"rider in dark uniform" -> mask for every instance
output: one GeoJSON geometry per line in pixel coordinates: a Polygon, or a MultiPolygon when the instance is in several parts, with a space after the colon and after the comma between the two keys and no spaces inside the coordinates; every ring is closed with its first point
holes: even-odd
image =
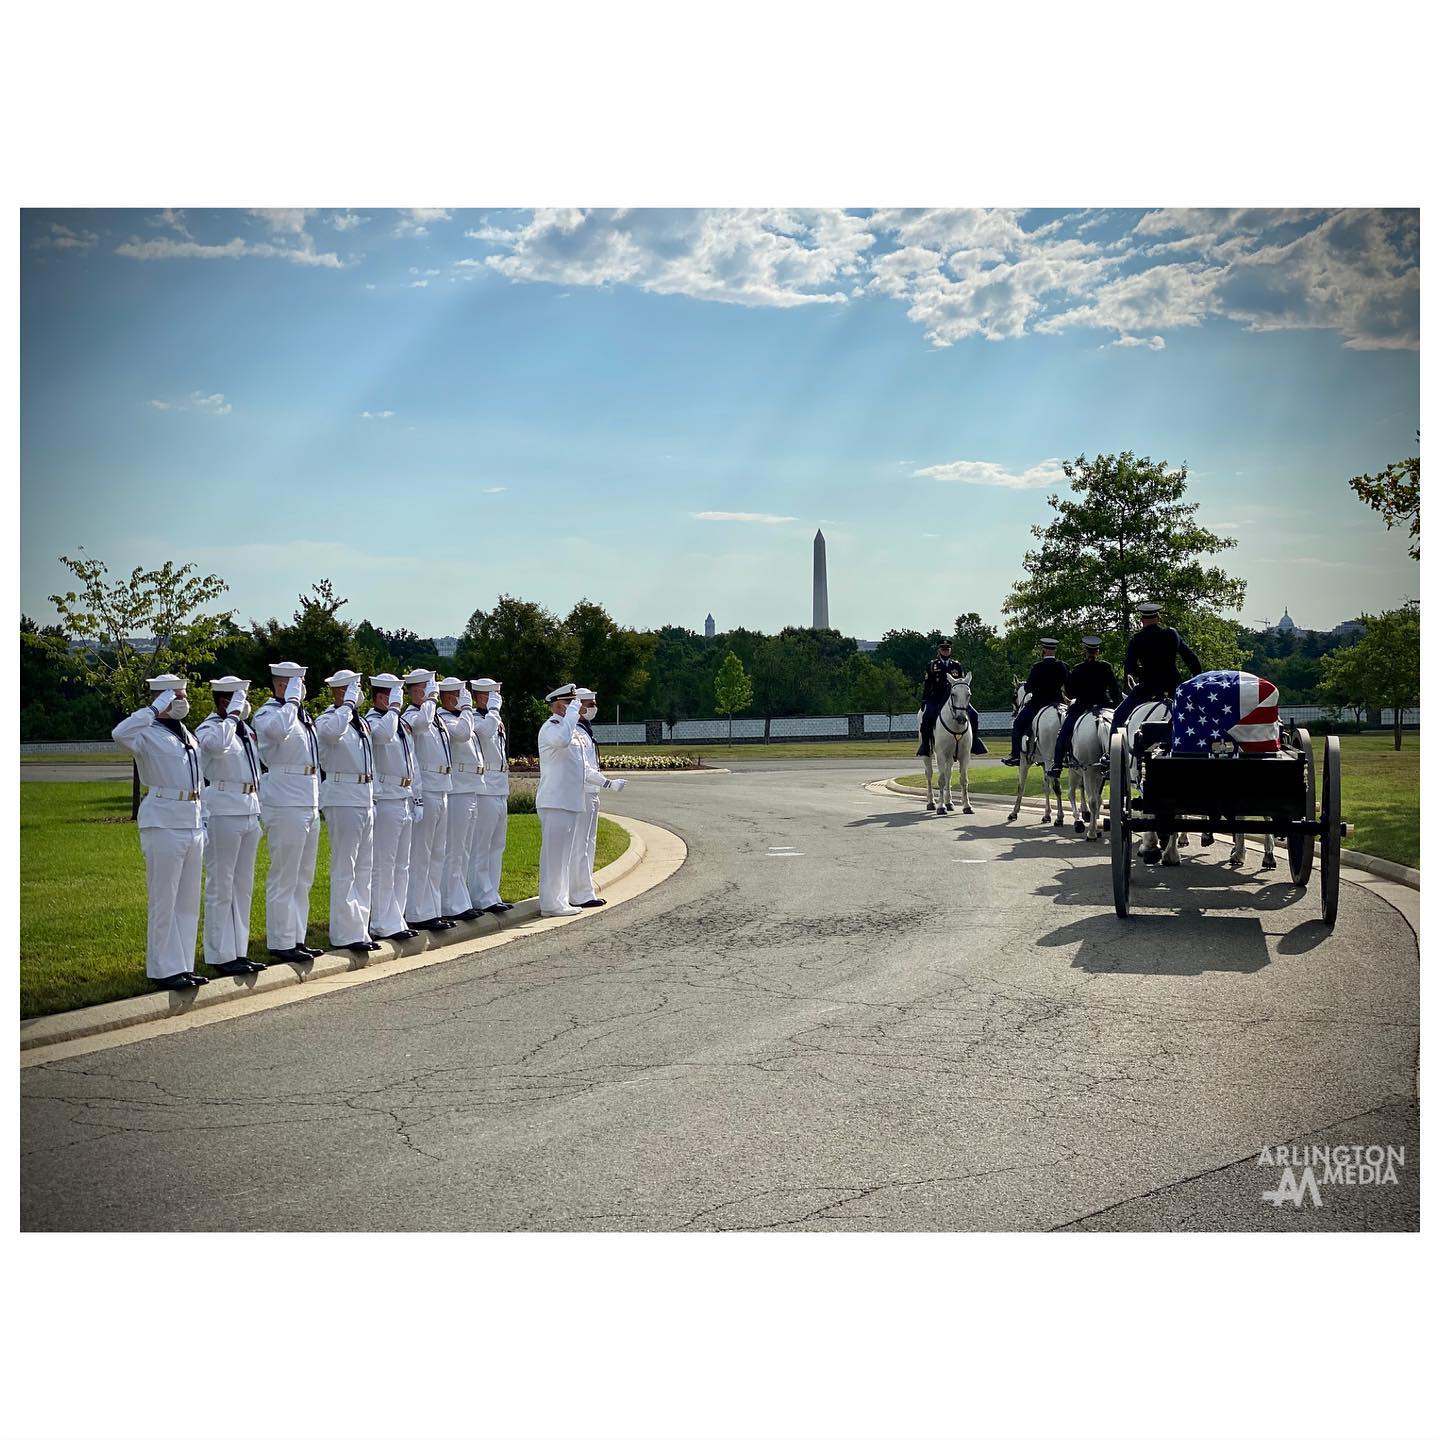
{"type": "Polygon", "coordinates": [[[1065,691],[1071,701],[1059,735],[1053,765],[1048,773],[1051,778],[1060,778],[1063,765],[1070,760],[1070,748],[1077,719],[1095,707],[1112,707],[1121,700],[1119,680],[1109,663],[1099,659],[1100,637],[1090,635],[1082,638],[1084,660],[1070,671],[1065,686],[1065,691]]]}
{"type": "Polygon", "coordinates": [[[1020,764],[1020,751],[1036,714],[1046,706],[1063,704],[1063,694],[1069,668],[1056,658],[1057,640],[1043,637],[1040,642],[1043,658],[1032,666],[1026,681],[1026,687],[1030,698],[1017,714],[1012,725],[1011,754],[1002,758],[1002,763],[1014,766],[1020,764]]]}
{"type": "MultiPolygon", "coordinates": [[[[930,752],[935,724],[940,711],[950,698],[950,677],[964,673],[960,663],[953,659],[951,641],[946,639],[939,643],[936,656],[927,666],[923,679],[920,742],[917,755],[924,756],[930,752]]],[[[977,755],[989,753],[979,736],[979,718],[974,706],[970,705],[967,709],[971,727],[972,744],[970,753],[977,755]]]]}
{"type": "Polygon", "coordinates": [[[1112,719],[1115,729],[1122,729],[1132,711],[1142,702],[1169,698],[1180,681],[1176,659],[1183,659],[1192,677],[1202,672],[1203,666],[1196,655],[1174,629],[1159,625],[1160,604],[1146,601],[1137,607],[1142,627],[1130,639],[1124,665],[1126,675],[1134,678],[1135,688],[1121,702],[1112,719]]]}

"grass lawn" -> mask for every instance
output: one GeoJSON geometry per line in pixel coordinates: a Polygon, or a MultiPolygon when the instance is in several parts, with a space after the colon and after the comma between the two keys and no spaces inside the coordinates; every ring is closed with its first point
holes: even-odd
{"type": "MultiPolygon", "coordinates": [[[[135,827],[129,821],[130,785],[122,781],[45,782],[21,784],[21,1015],[26,1018],[149,992],[144,966],[146,898],[144,867],[135,827]]],[[[502,898],[512,902],[537,894],[540,825],[535,814],[510,815],[501,888],[502,898]]],[[[322,824],[308,935],[309,944],[328,945],[328,832],[322,824]]],[[[257,861],[251,932],[251,955],[264,960],[264,882],[269,852],[262,834],[257,861]]],[[[602,817],[597,838],[596,869],[619,857],[630,839],[621,827],[602,817]]]]}
{"type": "MultiPolygon", "coordinates": [[[[1419,737],[1407,734],[1403,749],[1395,751],[1389,735],[1341,736],[1342,818],[1354,827],[1342,846],[1413,867],[1419,867],[1419,737]]],[[[1017,773],[1007,768],[973,771],[969,780],[972,793],[1014,795],[1017,773]]],[[[1026,795],[1040,795],[1040,768],[1032,767],[1027,778],[1026,795]]],[[[898,777],[901,784],[923,790],[926,783],[922,772],[898,777]]],[[[1323,765],[1323,740],[1314,740],[1319,784],[1323,765]]],[[[1068,798],[1068,773],[1064,790],[1068,798]]]]}

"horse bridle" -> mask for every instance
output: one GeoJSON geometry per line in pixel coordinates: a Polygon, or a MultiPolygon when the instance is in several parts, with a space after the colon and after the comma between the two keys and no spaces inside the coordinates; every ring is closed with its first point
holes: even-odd
{"type": "Polygon", "coordinates": [[[952,686],[949,698],[946,704],[940,711],[937,717],[941,725],[947,732],[957,737],[966,733],[969,727],[968,710],[970,687],[966,685],[967,697],[965,706],[956,708],[957,689],[952,686]],[[960,722],[960,729],[952,729],[945,721],[945,714],[948,709],[960,722]]]}

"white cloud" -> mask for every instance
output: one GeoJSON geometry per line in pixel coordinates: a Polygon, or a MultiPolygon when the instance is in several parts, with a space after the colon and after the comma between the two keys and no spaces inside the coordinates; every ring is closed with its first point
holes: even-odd
{"type": "Polygon", "coordinates": [[[47,233],[36,238],[32,243],[32,248],[41,249],[74,250],[84,251],[93,248],[98,242],[99,236],[94,232],[85,230],[77,231],[63,224],[51,223],[47,233]]]}
{"type": "Polygon", "coordinates": [[[915,477],[933,478],[937,480],[1010,489],[1030,489],[1054,487],[1066,483],[1062,463],[1058,458],[1044,460],[1022,472],[1010,471],[998,463],[986,461],[962,460],[926,467],[913,472],[915,477]]]}
{"type": "Polygon", "coordinates": [[[198,390],[193,392],[184,400],[172,402],[152,399],[149,403],[151,407],[161,411],[189,411],[217,416],[229,415],[234,407],[221,393],[207,394],[198,390]]]}
{"type": "Polygon", "coordinates": [[[426,288],[430,283],[428,279],[421,279],[409,282],[409,288],[426,288]]]}
{"type": "Polygon", "coordinates": [[[307,209],[252,209],[248,213],[268,223],[273,234],[301,236],[305,233],[306,220],[311,211],[307,209]]]}
{"type": "Polygon", "coordinates": [[[1143,347],[1152,350],[1165,350],[1166,343],[1163,337],[1159,335],[1153,335],[1148,340],[1143,338],[1129,335],[1123,335],[1108,344],[1112,347],[1143,347]]]}
{"type": "Polygon", "coordinates": [[[508,488],[502,485],[498,486],[483,487],[482,493],[489,494],[494,494],[503,493],[508,488]]]}
{"type": "Polygon", "coordinates": [[[417,238],[425,238],[429,233],[430,224],[448,221],[452,218],[449,210],[441,208],[410,208],[402,211],[394,233],[398,236],[417,238]]]}
{"type": "Polygon", "coordinates": [[[394,417],[396,413],[392,410],[371,411],[367,410],[361,412],[360,418],[367,420],[386,420],[394,417]]]}
{"type": "Polygon", "coordinates": [[[706,511],[693,513],[693,518],[703,521],[713,521],[770,524],[792,523],[796,517],[750,512],[732,512],[706,511]]]}
{"type": "Polygon", "coordinates": [[[117,247],[116,254],[143,262],[179,259],[237,259],[247,257],[281,259],[304,266],[340,269],[345,263],[333,252],[317,252],[310,235],[300,235],[295,243],[251,242],[238,237],[219,244],[203,243],[190,239],[155,238],[146,240],[134,235],[117,247]]]}
{"type": "Polygon", "coordinates": [[[358,215],[351,211],[347,211],[331,216],[329,222],[334,229],[343,232],[348,231],[361,225],[368,223],[371,217],[358,215]]]}
{"type": "Polygon", "coordinates": [[[186,239],[194,239],[184,221],[184,211],[166,207],[154,216],[148,217],[147,222],[152,227],[171,229],[186,239]]]}

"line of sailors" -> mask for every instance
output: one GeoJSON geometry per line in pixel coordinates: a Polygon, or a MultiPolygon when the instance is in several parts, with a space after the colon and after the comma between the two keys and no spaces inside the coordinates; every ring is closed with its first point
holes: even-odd
{"type": "MultiPolygon", "coordinates": [[[[207,982],[193,970],[204,865],[204,961],[222,974],[244,975],[267,967],[247,957],[254,867],[262,824],[271,852],[266,887],[266,944],[272,958],[307,961],[325,953],[305,943],[322,812],[330,833],[330,942],[360,954],[379,948],[378,939],[398,941],[512,908],[498,894],[507,828],[509,777],[500,683],[487,677],[466,682],[425,670],[371,676],[371,709],[361,714],[361,675],[345,668],[325,680],[333,703],[314,720],[304,707],[306,667],[289,661],[271,665],[273,695],[252,713],[246,680],[231,675],[210,682],[216,710],[192,732],[182,723],[189,710],[184,677],[166,673],[148,681],[153,700],[115,727],[112,738],[134,756],[146,792],[137,819],[148,880],[147,974],[159,987],[185,990],[207,982]]],[[[566,897],[573,890],[584,896],[585,886],[567,880],[566,897]]]]}
{"type": "Polygon", "coordinates": [[[1192,677],[1202,672],[1202,663],[1176,630],[1160,625],[1161,604],[1149,601],[1136,606],[1141,626],[1128,643],[1123,669],[1134,685],[1122,700],[1120,683],[1111,665],[1099,658],[1100,636],[1082,636],[1084,660],[1072,670],[1057,658],[1058,642],[1052,638],[1041,638],[1042,659],[1032,666],[1024,685],[1029,697],[1016,713],[1012,726],[1010,755],[1001,759],[1007,765],[1019,765],[1021,749],[1039,712],[1052,704],[1066,709],[1049,776],[1057,779],[1070,758],[1070,746],[1076,721],[1091,708],[1115,706],[1112,727],[1122,729],[1134,708],[1145,701],[1169,698],[1180,681],[1177,661],[1183,660],[1192,677]]]}

